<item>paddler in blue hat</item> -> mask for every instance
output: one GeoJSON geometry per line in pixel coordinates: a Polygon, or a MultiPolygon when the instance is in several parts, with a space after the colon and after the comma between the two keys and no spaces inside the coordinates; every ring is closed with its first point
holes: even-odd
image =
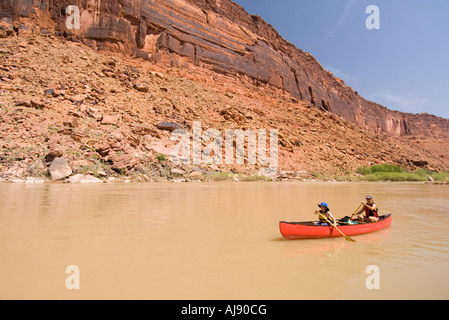
{"type": "Polygon", "coordinates": [[[331,213],[328,204],[325,202],[320,203],[322,204],[318,204],[318,207],[321,209],[314,211],[316,212],[314,213],[319,215],[319,220],[320,220],[318,224],[321,225],[329,225],[329,220],[334,226],[336,222],[336,220],[332,214],[331,213]]]}

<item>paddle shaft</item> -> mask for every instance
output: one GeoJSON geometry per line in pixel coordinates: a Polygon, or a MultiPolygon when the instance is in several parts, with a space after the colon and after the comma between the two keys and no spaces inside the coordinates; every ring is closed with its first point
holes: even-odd
{"type": "Polygon", "coordinates": [[[351,218],[358,212],[363,204],[362,202],[359,206],[351,216],[351,218]]]}
{"type": "Polygon", "coordinates": [[[332,226],[343,235],[346,240],[349,241],[355,242],[357,241],[345,235],[336,225],[337,224],[332,224],[327,218],[327,217],[320,212],[319,211],[319,215],[322,217],[332,226]]]}

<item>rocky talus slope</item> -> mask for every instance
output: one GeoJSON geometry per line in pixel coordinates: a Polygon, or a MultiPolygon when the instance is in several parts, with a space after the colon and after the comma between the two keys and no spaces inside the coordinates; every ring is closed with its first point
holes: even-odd
{"type": "MultiPolygon", "coordinates": [[[[201,122],[202,129],[216,129],[222,132],[227,129],[277,129],[279,133],[279,170],[276,177],[304,179],[321,175],[353,172],[357,167],[380,163],[395,163],[411,169],[424,167],[435,170],[449,170],[447,141],[441,138],[439,125],[435,124],[435,134],[395,135],[373,133],[334,113],[316,108],[308,99],[302,100],[284,91],[260,86],[231,74],[218,73],[200,66],[183,67],[137,58],[129,54],[98,51],[71,36],[59,37],[51,33],[34,32],[20,34],[16,32],[0,40],[0,176],[3,181],[35,177],[67,179],[77,174],[91,175],[104,180],[120,179],[124,175],[138,181],[152,181],[180,179],[197,180],[213,172],[233,172],[245,174],[257,174],[262,165],[175,164],[165,159],[176,142],[170,140],[171,128],[162,123],[173,123],[190,131],[195,120],[201,122]]],[[[419,124],[427,129],[427,122],[419,124]]]]}

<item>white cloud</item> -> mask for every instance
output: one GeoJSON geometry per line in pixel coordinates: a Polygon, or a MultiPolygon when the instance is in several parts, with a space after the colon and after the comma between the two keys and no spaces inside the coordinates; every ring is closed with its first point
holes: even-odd
{"type": "Polygon", "coordinates": [[[325,38],[326,40],[331,37],[334,33],[338,31],[338,30],[343,24],[349,15],[350,12],[353,6],[356,2],[358,0],[349,0],[346,5],[344,10],[342,14],[339,18],[339,19],[333,28],[326,34],[325,38]]]}
{"type": "Polygon", "coordinates": [[[385,91],[381,91],[370,95],[366,97],[373,100],[375,100],[381,104],[385,105],[386,107],[409,113],[419,113],[424,111],[429,100],[428,98],[422,98],[418,97],[408,94],[403,95],[397,94],[393,94],[385,91]]]}

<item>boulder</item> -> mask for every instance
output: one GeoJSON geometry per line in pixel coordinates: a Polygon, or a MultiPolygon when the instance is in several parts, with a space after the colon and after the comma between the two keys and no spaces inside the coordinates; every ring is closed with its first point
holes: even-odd
{"type": "Polygon", "coordinates": [[[58,158],[54,159],[49,168],[49,170],[51,177],[53,181],[64,179],[72,174],[72,170],[69,165],[67,160],[63,158],[58,158]]]}

